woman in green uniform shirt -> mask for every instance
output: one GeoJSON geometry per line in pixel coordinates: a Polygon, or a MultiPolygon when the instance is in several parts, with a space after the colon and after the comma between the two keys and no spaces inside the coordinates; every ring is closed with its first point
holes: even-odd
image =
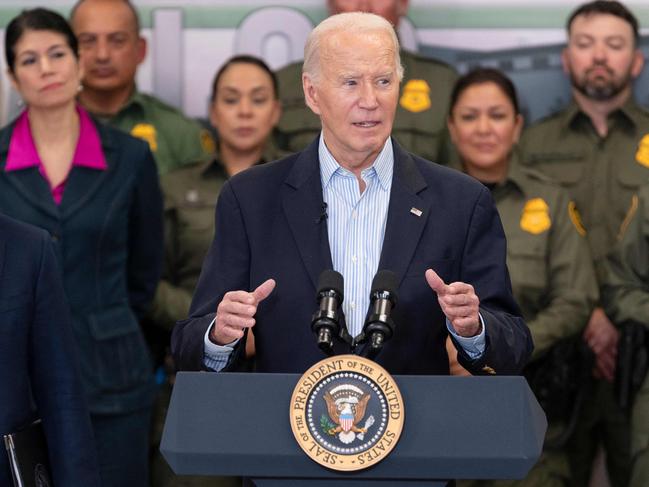
{"type": "MultiPolygon", "coordinates": [[[[170,171],[160,179],[165,199],[165,270],[154,299],[152,317],[157,325],[171,331],[176,321],[187,318],[194,289],[198,280],[204,258],[213,239],[215,206],[221,188],[228,178],[256,164],[274,160],[282,155],[271,145],[269,138],[278,121],[281,112],[275,75],[262,60],[249,56],[236,56],[227,61],[216,74],[213,82],[210,109],[210,122],[218,132],[217,152],[211,159],[170,171]]],[[[173,475],[157,452],[152,467],[153,485],[170,486],[229,486],[240,485],[241,479],[185,477],[181,480],[173,475]]],[[[156,437],[160,438],[171,387],[166,387],[161,393],[156,407],[155,422],[156,437]]],[[[247,341],[247,356],[254,356],[254,340],[251,334],[247,341]]]]}
{"type": "MultiPolygon", "coordinates": [[[[480,181],[491,190],[501,218],[507,239],[507,259],[514,295],[529,326],[535,345],[533,360],[541,357],[561,339],[578,335],[585,325],[597,298],[596,281],[587,245],[575,210],[562,190],[542,175],[520,167],[516,162],[516,146],[523,124],[513,83],[498,70],[479,68],[459,78],[452,93],[448,123],[450,134],[459,154],[463,170],[480,181]]],[[[567,459],[561,450],[546,450],[525,480],[504,482],[484,481],[479,485],[514,485],[556,487],[568,486],[570,479],[567,459]]],[[[465,373],[450,354],[452,373],[465,373]]],[[[558,426],[551,423],[549,433],[558,426]]]]}
{"type": "Polygon", "coordinates": [[[270,145],[269,137],[279,118],[280,110],[274,73],[259,59],[248,56],[237,56],[226,62],[216,75],[213,84],[210,111],[210,122],[218,131],[217,153],[210,159],[172,171],[161,179],[165,200],[166,257],[164,278],[158,288],[154,302],[154,317],[156,322],[171,330],[176,321],[186,318],[194,289],[199,277],[202,263],[213,238],[214,210],[220,189],[229,177],[258,163],[271,161],[279,156],[270,145]]]}

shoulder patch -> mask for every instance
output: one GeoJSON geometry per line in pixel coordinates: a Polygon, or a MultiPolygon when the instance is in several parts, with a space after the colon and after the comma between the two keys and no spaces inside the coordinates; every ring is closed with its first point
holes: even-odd
{"type": "Polygon", "coordinates": [[[541,198],[534,198],[527,201],[522,211],[520,226],[522,230],[532,234],[539,234],[544,232],[550,228],[552,224],[547,203],[541,198]]]}
{"type": "Polygon", "coordinates": [[[149,145],[152,152],[156,152],[158,147],[157,140],[157,132],[155,128],[152,124],[144,123],[137,124],[131,129],[130,134],[135,137],[146,141],[149,145]]]}
{"type": "Polygon", "coordinates": [[[400,105],[405,109],[411,112],[416,113],[427,110],[431,107],[430,88],[427,82],[421,79],[411,79],[404,86],[402,95],[400,99],[400,105]]]}
{"type": "Polygon", "coordinates": [[[645,134],[639,142],[636,154],[636,161],[640,164],[646,167],[649,167],[649,134],[645,134]]]}
{"type": "Polygon", "coordinates": [[[568,211],[569,217],[571,221],[575,227],[577,231],[582,237],[586,236],[587,232],[585,226],[584,226],[580,215],[577,209],[574,201],[570,201],[568,205],[568,211]]]}
{"type": "Polygon", "coordinates": [[[206,154],[212,154],[216,151],[216,147],[215,142],[209,131],[206,129],[201,129],[200,134],[200,140],[201,146],[203,150],[206,154]]]}

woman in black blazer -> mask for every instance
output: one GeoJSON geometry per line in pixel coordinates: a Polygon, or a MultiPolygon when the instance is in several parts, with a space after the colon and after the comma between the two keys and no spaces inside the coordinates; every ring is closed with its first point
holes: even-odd
{"type": "Polygon", "coordinates": [[[139,320],[149,304],[158,281],[162,256],[162,203],[154,161],[146,143],[96,122],[75,102],[83,71],[78,61],[77,41],[66,21],[59,14],[40,8],[22,12],[6,28],[5,50],[10,79],[27,107],[20,116],[0,132],[0,211],[46,230],[54,242],[63,273],[65,291],[71,309],[73,330],[80,357],[81,376],[89,407],[99,455],[100,471],[104,487],[145,486],[148,481],[147,463],[149,421],[155,386],[149,355],[140,329],[139,320]]]}

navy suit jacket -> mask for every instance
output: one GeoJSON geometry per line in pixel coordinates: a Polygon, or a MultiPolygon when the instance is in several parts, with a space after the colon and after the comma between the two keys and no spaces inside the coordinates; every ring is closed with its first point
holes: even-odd
{"type": "Polygon", "coordinates": [[[101,124],[96,124],[108,168],[104,171],[78,166],[71,169],[60,206],[55,204],[48,184],[35,167],[9,172],[4,170],[13,128],[12,124],[0,131],[0,212],[44,229],[50,234],[61,266],[65,291],[72,314],[72,325],[80,360],[81,377],[91,414],[123,414],[149,407],[155,396],[155,384],[151,359],[138,321],[152,300],[160,273],[163,253],[162,200],[155,163],[146,142],[101,124]]]}
{"type": "MultiPolygon", "coordinates": [[[[58,486],[99,487],[97,460],[88,411],[78,373],[75,348],[70,326],[70,319],[56,258],[48,235],[43,231],[0,215],[0,437],[26,426],[38,417],[42,418],[48,446],[54,484],[58,486]]],[[[2,446],[0,453],[0,486],[12,485],[6,452],[2,446]]]]}
{"type": "MultiPolygon", "coordinates": [[[[375,360],[393,374],[449,374],[445,340],[448,335],[444,317],[435,294],[425,281],[425,270],[432,267],[447,283],[462,281],[473,285],[481,301],[480,310],[486,325],[486,351],[478,360],[472,360],[460,349],[459,362],[473,373],[517,374],[523,368],[533,348],[530,334],[513,299],[506,263],[506,242],[500,220],[489,191],[481,184],[460,172],[434,164],[404,151],[394,140],[394,173],[386,227],[379,267],[397,273],[399,302],[392,313],[397,329],[375,360]],[[411,213],[412,207],[421,210],[421,216],[411,213]]],[[[257,371],[300,373],[325,356],[318,348],[310,327],[312,313],[316,310],[316,288],[319,274],[332,266],[325,219],[318,218],[322,211],[323,202],[317,139],[305,151],[272,163],[252,168],[230,179],[222,189],[217,206],[215,238],[205,261],[188,319],[177,324],[172,337],[172,350],[179,367],[184,370],[202,369],[204,335],[224,294],[232,290],[251,290],[270,277],[278,283],[270,296],[259,304],[254,327],[257,371]]],[[[243,346],[241,340],[235,350],[226,370],[235,368],[243,346]]],[[[340,344],[337,353],[349,353],[349,348],[340,344]]]]}

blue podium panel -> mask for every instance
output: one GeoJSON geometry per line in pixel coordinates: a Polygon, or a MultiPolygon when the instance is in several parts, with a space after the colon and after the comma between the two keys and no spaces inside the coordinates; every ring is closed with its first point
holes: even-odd
{"type": "Polygon", "coordinates": [[[301,487],[305,486],[312,487],[448,487],[448,481],[440,481],[398,480],[393,479],[371,480],[344,478],[326,479],[287,479],[285,478],[279,479],[253,478],[255,487],[301,487]]]}
{"type": "MultiPolygon", "coordinates": [[[[522,479],[540,456],[547,424],[545,416],[523,377],[504,377],[395,376],[405,404],[405,422],[399,443],[388,457],[370,469],[349,473],[333,472],[317,464],[305,455],[293,437],[289,422],[290,397],[300,375],[277,374],[184,372],[177,375],[161,444],[161,451],[174,472],[181,475],[236,475],[259,478],[260,485],[275,486],[274,479],[284,479],[282,485],[294,483],[321,485],[317,480],[376,480],[416,482],[449,479],[522,479]]],[[[360,487],[364,483],[349,482],[360,487]]]]}

